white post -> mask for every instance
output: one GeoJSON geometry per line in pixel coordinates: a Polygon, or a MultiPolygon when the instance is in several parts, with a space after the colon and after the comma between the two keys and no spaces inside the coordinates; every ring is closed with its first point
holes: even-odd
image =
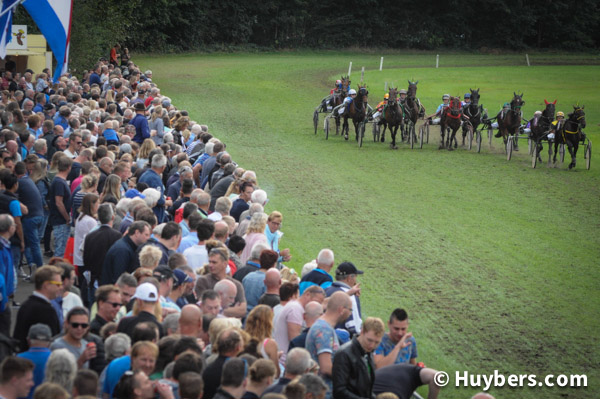
{"type": "Polygon", "coordinates": [[[380,62],[380,66],[379,70],[382,71],[382,69],[384,57],[381,57],[380,62]]]}
{"type": "Polygon", "coordinates": [[[528,54],[526,52],[526,59],[528,67],[530,66],[530,63],[528,54]]]}
{"type": "Polygon", "coordinates": [[[365,68],[363,65],[361,72],[361,83],[362,83],[364,79],[364,74],[365,68]]]}
{"type": "Polygon", "coordinates": [[[352,62],[349,63],[348,76],[352,75],[351,74],[352,64],[352,62]]]}
{"type": "Polygon", "coordinates": [[[439,55],[440,54],[436,55],[436,68],[440,67],[439,66],[439,55]]]}

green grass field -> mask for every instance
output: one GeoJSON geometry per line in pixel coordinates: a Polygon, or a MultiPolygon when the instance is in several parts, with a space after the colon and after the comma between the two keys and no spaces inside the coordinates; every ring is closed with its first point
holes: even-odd
{"type": "Polygon", "coordinates": [[[600,334],[597,327],[600,316],[599,252],[600,202],[600,157],[594,153],[591,170],[586,171],[581,147],[576,171],[542,166],[532,170],[525,146],[507,163],[499,138],[490,149],[486,142],[480,154],[460,148],[453,152],[438,149],[439,128],[433,128],[430,143],[421,150],[412,150],[402,143],[397,151],[368,139],[361,150],[355,143],[334,135],[325,140],[321,122],[317,136],[313,135],[312,111],[339,75],[347,73],[349,61],[353,61],[352,84],[359,83],[362,65],[373,106],[383,96],[385,81],[406,89],[408,79],[419,80],[418,95],[430,113],[439,105],[442,93],[464,94],[469,87],[482,89],[480,102],[494,115],[514,91],[524,92],[524,113],[528,117],[543,106],[543,99],[558,99],[557,110],[570,111],[576,102],[586,105],[587,133],[600,151],[600,56],[571,54],[530,54],[531,67],[526,67],[524,54],[492,55],[440,54],[440,68],[435,70],[435,53],[385,53],[384,71],[378,71],[380,54],[359,52],[293,52],[256,54],[200,54],[176,56],[146,56],[135,59],[144,68],[150,68],[162,92],[228,144],[228,150],[240,165],[257,171],[260,185],[271,195],[267,211],[280,210],[284,216],[282,247],[292,248],[293,264],[298,270],[324,247],[333,248],[337,261],[351,260],[363,270],[363,314],[386,319],[393,307],[406,307],[419,348],[419,359],[431,367],[450,372],[452,383],[441,392],[443,398],[468,398],[476,389],[454,388],[454,370],[476,373],[533,374],[588,374],[588,388],[492,388],[495,398],[594,398],[600,391],[600,334]]]}

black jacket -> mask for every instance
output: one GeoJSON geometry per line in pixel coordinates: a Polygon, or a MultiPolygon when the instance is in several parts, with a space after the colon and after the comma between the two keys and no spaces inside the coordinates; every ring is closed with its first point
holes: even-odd
{"type": "Polygon", "coordinates": [[[356,337],[353,340],[343,345],[336,354],[333,361],[332,373],[333,389],[333,399],[355,399],[364,398],[371,399],[375,397],[372,391],[374,380],[375,365],[371,354],[366,354],[356,337]]]}
{"type": "Polygon", "coordinates": [[[104,260],[100,277],[100,285],[110,284],[114,284],[123,272],[131,273],[139,267],[139,260],[136,252],[137,246],[131,239],[130,237],[126,235],[114,243],[109,250],[104,260]]]}
{"type": "Polygon", "coordinates": [[[33,324],[40,323],[48,325],[53,336],[59,334],[61,330],[58,317],[50,302],[43,299],[35,295],[31,295],[22,305],[19,309],[17,315],[15,328],[12,336],[19,341],[20,350],[24,351],[28,350],[27,337],[30,328],[33,324]]]}
{"type": "Polygon", "coordinates": [[[101,225],[98,229],[88,234],[85,238],[83,252],[83,261],[85,269],[90,271],[94,280],[100,279],[103,263],[108,252],[112,245],[122,237],[120,232],[106,225],[101,225]]]}

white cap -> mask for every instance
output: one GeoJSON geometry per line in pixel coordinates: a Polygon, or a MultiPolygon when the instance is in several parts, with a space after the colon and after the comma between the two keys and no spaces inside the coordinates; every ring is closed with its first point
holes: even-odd
{"type": "Polygon", "coordinates": [[[157,289],[152,283],[143,283],[137,287],[134,296],[131,298],[139,299],[143,301],[154,302],[159,300],[157,289]]]}
{"type": "Polygon", "coordinates": [[[349,90],[349,95],[352,95],[357,94],[356,90],[352,89],[349,90]]]}

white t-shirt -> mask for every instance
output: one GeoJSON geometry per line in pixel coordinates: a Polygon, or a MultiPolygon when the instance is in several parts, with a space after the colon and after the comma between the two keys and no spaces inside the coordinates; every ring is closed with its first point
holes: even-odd
{"type": "Polygon", "coordinates": [[[200,245],[198,244],[186,249],[183,253],[187,261],[189,266],[196,271],[206,264],[208,263],[208,254],[206,248],[204,244],[200,245]]]}
{"type": "Polygon", "coordinates": [[[77,306],[82,307],[83,305],[81,298],[76,294],[69,292],[64,298],[63,296],[62,308],[63,312],[63,316],[66,320],[67,313],[73,308],[77,306]]]}

